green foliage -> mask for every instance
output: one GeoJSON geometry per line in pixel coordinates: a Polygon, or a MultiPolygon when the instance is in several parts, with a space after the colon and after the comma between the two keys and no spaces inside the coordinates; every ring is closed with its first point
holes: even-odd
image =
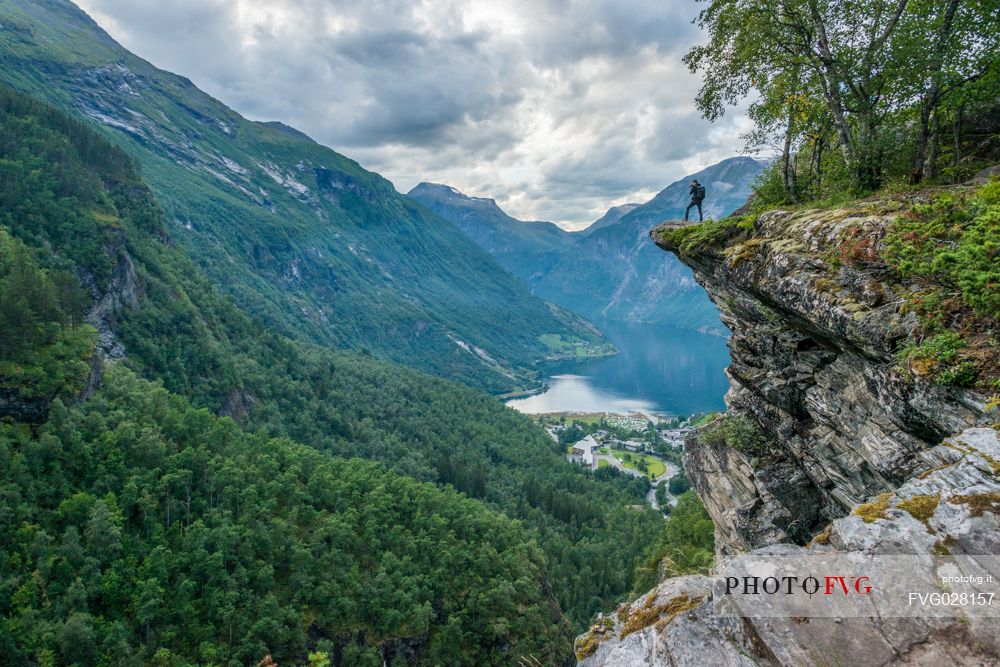
{"type": "Polygon", "coordinates": [[[593,427],[586,429],[578,422],[574,422],[571,426],[565,427],[558,432],[558,441],[560,445],[569,446],[583,439],[591,431],[593,427]]]}
{"type": "MultiPolygon", "coordinates": [[[[0,225],[0,303],[0,390],[11,390],[22,399],[51,398],[58,394],[71,395],[82,389],[90,373],[89,359],[93,356],[97,333],[91,326],[81,324],[82,310],[86,298],[73,275],[65,271],[52,272],[41,269],[23,243],[11,237],[5,228],[0,225]]],[[[0,193],[8,183],[0,180],[0,193]]]]}
{"type": "Polygon", "coordinates": [[[655,491],[655,498],[658,505],[662,508],[666,505],[668,500],[667,493],[667,483],[661,480],[657,485],[655,491]]]}
{"type": "Polygon", "coordinates": [[[902,348],[898,354],[899,358],[920,376],[930,375],[937,384],[967,387],[975,383],[978,373],[977,367],[972,361],[960,359],[960,352],[966,348],[966,342],[955,332],[947,331],[927,338],[919,343],[911,343],[902,348]]]}
{"type": "Polygon", "coordinates": [[[985,318],[1000,319],[1000,207],[1000,181],[994,180],[969,197],[960,193],[936,195],[929,203],[915,207],[911,213],[896,220],[889,229],[886,239],[885,259],[904,279],[922,279],[942,290],[959,290],[963,304],[985,318]]]}
{"type": "Polygon", "coordinates": [[[801,171],[796,175],[796,197],[792,198],[786,190],[783,178],[781,162],[774,162],[769,165],[753,184],[753,195],[749,202],[751,211],[758,215],[768,211],[780,208],[784,209],[808,207],[813,208],[833,208],[856,201],[859,194],[852,189],[845,173],[845,164],[837,153],[829,153],[818,156],[822,166],[812,168],[819,169],[822,177],[809,171],[802,171],[802,164],[810,164],[808,151],[816,149],[804,146],[796,161],[796,169],[801,171]]]}
{"type": "Polygon", "coordinates": [[[624,467],[643,473],[653,480],[666,472],[666,465],[656,457],[651,455],[612,449],[611,454],[622,463],[624,467]]]}
{"type": "Polygon", "coordinates": [[[911,342],[900,350],[900,357],[916,375],[932,377],[936,383],[964,387],[983,386],[989,390],[1000,377],[995,352],[995,339],[1000,317],[1000,184],[995,180],[970,193],[961,191],[939,194],[896,219],[889,227],[885,241],[884,260],[901,281],[907,281],[907,306],[916,312],[921,324],[923,340],[911,342]]]}
{"type": "MultiPolygon", "coordinates": [[[[332,456],[370,458],[414,479],[450,487],[521,522],[543,553],[547,586],[578,631],[599,610],[613,605],[632,588],[632,566],[654,538],[661,517],[643,504],[648,482],[608,470],[589,472],[568,463],[559,447],[527,417],[509,409],[485,393],[355,353],[334,350],[293,340],[245,314],[220,294],[180,247],[167,243],[157,203],[132,167],[103,172],[79,155],[70,161],[94,177],[90,182],[104,188],[91,196],[102,201],[102,217],[74,216],[84,236],[101,235],[104,223],[113,227],[113,235],[90,255],[76,257],[66,243],[78,233],[72,226],[63,237],[59,231],[64,216],[34,202],[55,198],[51,183],[20,203],[23,214],[12,220],[11,234],[33,248],[46,248],[50,263],[94,274],[105,260],[113,273],[132,265],[141,295],[137,308],[119,308],[114,314],[116,332],[128,353],[128,365],[141,375],[161,381],[167,390],[187,398],[196,407],[233,416],[248,434],[293,440],[332,456]]],[[[58,112],[51,123],[26,104],[17,113],[31,116],[11,142],[20,146],[60,131],[58,112]]],[[[567,639],[571,632],[555,611],[540,633],[557,632],[567,639]]],[[[279,565],[263,557],[246,576],[265,576],[279,565]]],[[[147,593],[149,613],[158,608],[156,587],[143,589],[139,580],[136,590],[147,593]]],[[[372,614],[373,624],[392,612],[391,600],[372,614]]],[[[137,421],[133,436],[143,439],[146,427],[137,421]]],[[[64,141],[65,150],[74,152],[75,141],[64,141]]],[[[111,147],[97,138],[94,146],[111,147]]]]}
{"type": "Polygon", "coordinates": [[[693,428],[698,428],[708,424],[715,420],[719,415],[721,413],[709,412],[692,419],[689,425],[693,428]]]}
{"type": "Polygon", "coordinates": [[[908,345],[901,350],[900,356],[905,360],[926,359],[943,364],[950,364],[955,361],[959,351],[965,347],[965,341],[957,333],[949,331],[927,338],[919,344],[908,345]]]}
{"type": "MultiPolygon", "coordinates": [[[[6,665],[27,665],[51,654],[60,663],[86,665],[167,661],[171,664],[254,664],[269,653],[278,664],[299,663],[307,647],[350,652],[360,662],[410,656],[426,664],[453,664],[455,656],[479,664],[510,664],[529,651],[553,664],[567,658],[569,647],[557,608],[547,593],[544,556],[528,530],[453,491],[392,474],[376,463],[334,458],[291,441],[246,433],[229,419],[219,419],[116,365],[95,398],[70,410],[57,403],[48,422],[36,431],[0,425],[0,485],[5,511],[0,528],[0,648],[6,665]]],[[[324,664],[318,652],[312,663],[324,664]]]]}
{"type": "Polygon", "coordinates": [[[654,587],[660,580],[661,574],[667,577],[698,573],[707,574],[712,566],[714,555],[714,525],[695,491],[688,491],[679,496],[677,504],[664,523],[657,540],[637,567],[633,595],[639,595],[654,587]]]}
{"type": "Polygon", "coordinates": [[[703,83],[695,102],[711,121],[750,96],[749,114],[754,126],[746,136],[748,150],[781,146],[781,155],[755,189],[759,206],[780,206],[870,192],[886,185],[938,180],[947,173],[957,183],[962,173],[991,157],[981,138],[985,128],[995,133],[996,92],[1000,66],[1000,15],[994,3],[950,0],[849,0],[837,2],[746,0],[740,2],[709,0],[696,21],[707,33],[707,41],[693,48],[684,59],[692,71],[703,74],[703,83]]]}
{"type": "MultiPolygon", "coordinates": [[[[536,386],[535,364],[552,352],[538,337],[550,333],[585,345],[602,343],[601,335],[577,317],[537,298],[456,228],[396,191],[389,181],[284,126],[247,121],[182,78],[159,70],[117,45],[71,3],[6,0],[0,6],[0,81],[48,100],[73,114],[102,118],[94,126],[141,163],[145,179],[163,209],[171,238],[218,289],[267,327],[294,339],[335,348],[362,349],[379,358],[406,364],[495,393],[536,386]],[[485,361],[473,348],[483,349],[496,363],[485,361]]],[[[67,225],[78,232],[81,254],[107,259],[104,239],[67,217],[67,225]]],[[[59,180],[60,169],[29,172],[39,181],[59,180]]],[[[73,184],[76,192],[99,192],[92,182],[73,184]]],[[[76,216],[89,217],[88,207],[81,207],[76,216]]],[[[103,202],[95,202],[99,213],[107,210],[103,202]]]]}
{"type": "Polygon", "coordinates": [[[678,496],[690,490],[691,486],[689,481],[683,470],[670,479],[668,488],[670,493],[676,496],[678,496]]]}
{"type": "Polygon", "coordinates": [[[970,387],[974,385],[979,375],[978,369],[976,364],[969,360],[964,360],[952,366],[942,369],[936,374],[935,381],[943,385],[949,386],[970,387]]]}
{"type": "Polygon", "coordinates": [[[771,450],[771,446],[764,434],[753,420],[746,416],[727,413],[723,415],[699,434],[699,438],[703,443],[713,446],[727,446],[742,452],[750,456],[758,457],[767,456],[771,450]]]}
{"type": "Polygon", "coordinates": [[[753,229],[753,219],[749,217],[729,217],[718,220],[709,220],[699,224],[689,225],[659,231],[659,242],[663,245],[678,252],[682,256],[694,254],[699,251],[705,251],[723,244],[739,234],[753,229]]]}
{"type": "Polygon", "coordinates": [[[45,104],[0,86],[0,224],[15,231],[26,242],[33,246],[49,244],[62,249],[61,256],[67,267],[83,267],[99,289],[106,286],[115,265],[115,249],[120,243],[120,231],[113,198],[128,191],[132,224],[147,232],[158,232],[160,211],[141,183],[135,163],[120,149],[111,146],[88,127],[45,104]]]}

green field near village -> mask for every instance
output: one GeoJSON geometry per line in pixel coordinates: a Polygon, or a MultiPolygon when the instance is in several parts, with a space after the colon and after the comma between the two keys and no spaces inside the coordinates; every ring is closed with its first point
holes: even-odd
{"type": "Polygon", "coordinates": [[[659,459],[651,455],[635,453],[622,450],[612,449],[611,454],[623,464],[627,468],[641,472],[643,472],[639,466],[639,461],[645,459],[647,467],[646,474],[651,478],[655,478],[663,475],[666,471],[666,465],[659,459]]]}

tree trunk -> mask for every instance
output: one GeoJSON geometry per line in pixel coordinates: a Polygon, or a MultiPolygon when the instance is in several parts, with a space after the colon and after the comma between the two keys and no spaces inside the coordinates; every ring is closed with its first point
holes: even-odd
{"type": "Polygon", "coordinates": [[[810,0],[808,6],[819,49],[819,53],[815,55],[819,65],[813,67],[820,80],[824,96],[827,101],[833,123],[841,141],[841,146],[846,162],[850,165],[856,161],[855,144],[846,120],[845,107],[840,91],[842,80],[837,70],[836,61],[832,52],[824,21],[817,4],[814,0],[810,0]]]}
{"type": "Polygon", "coordinates": [[[817,139],[816,148],[816,197],[822,197],[822,176],[823,170],[822,161],[825,145],[825,137],[821,135],[817,139]]]}
{"type": "Polygon", "coordinates": [[[928,170],[927,157],[927,152],[931,133],[930,124],[932,105],[930,97],[925,97],[921,104],[917,141],[910,180],[913,185],[919,184],[926,174],[928,170]]]}
{"type": "Polygon", "coordinates": [[[953,128],[954,141],[953,160],[953,182],[957,184],[962,179],[959,172],[961,156],[961,129],[963,118],[963,106],[960,105],[957,110],[953,128]]]}
{"type": "Polygon", "coordinates": [[[937,167],[940,150],[940,113],[938,109],[933,115],[933,122],[930,129],[928,154],[925,162],[924,171],[924,176],[926,180],[933,181],[937,179],[938,175],[938,171],[937,167]]]}
{"type": "Polygon", "coordinates": [[[797,202],[794,168],[791,161],[792,124],[793,114],[792,108],[790,105],[788,117],[788,122],[785,132],[782,153],[782,164],[783,186],[785,194],[787,200],[793,203],[797,202]]]}
{"type": "Polygon", "coordinates": [[[859,123],[861,130],[858,142],[859,149],[854,156],[854,164],[850,165],[855,188],[862,192],[875,191],[881,184],[881,149],[877,134],[877,127],[874,108],[865,108],[858,111],[859,123]]]}
{"type": "Polygon", "coordinates": [[[911,181],[915,184],[924,179],[933,180],[938,176],[936,166],[939,141],[939,115],[937,111],[942,100],[942,73],[948,45],[953,29],[955,16],[960,0],[948,0],[941,23],[936,33],[933,57],[929,65],[930,83],[921,96],[921,106],[920,125],[911,181]],[[930,122],[933,115],[935,126],[932,130],[930,122]]]}

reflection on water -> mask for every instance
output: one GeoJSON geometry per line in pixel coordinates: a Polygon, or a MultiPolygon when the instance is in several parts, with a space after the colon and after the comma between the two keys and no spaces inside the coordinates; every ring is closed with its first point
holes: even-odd
{"type": "Polygon", "coordinates": [[[550,388],[544,393],[521,399],[510,401],[509,405],[524,413],[563,412],[571,411],[580,412],[614,412],[625,413],[639,411],[652,411],[656,410],[652,402],[615,395],[592,384],[590,377],[570,374],[563,374],[549,377],[546,381],[550,388]]]}
{"type": "Polygon", "coordinates": [[[682,415],[724,409],[722,398],[729,386],[723,371],[730,361],[724,338],[666,327],[623,323],[598,323],[599,327],[621,352],[613,357],[589,362],[564,362],[547,369],[549,389],[543,394],[510,401],[509,405],[525,413],[558,412],[615,412],[648,411],[676,415],[682,415]]]}

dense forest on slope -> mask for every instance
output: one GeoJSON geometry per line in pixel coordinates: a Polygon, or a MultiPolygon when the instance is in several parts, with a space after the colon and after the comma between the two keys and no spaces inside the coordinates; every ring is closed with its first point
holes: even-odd
{"type": "MultiPolygon", "coordinates": [[[[11,545],[18,530],[42,530],[60,545],[86,527],[77,521],[68,538],[59,506],[78,492],[102,499],[133,475],[151,475],[134,488],[154,495],[147,510],[173,515],[183,501],[186,522],[207,521],[212,499],[197,504],[186,467],[134,470],[129,447],[176,448],[177,457],[219,456],[248,476],[237,487],[263,485],[276,495],[261,495],[263,505],[299,517],[312,512],[281,491],[279,470],[244,459],[243,447],[287,437],[325,453],[288,461],[289,469],[329,461],[328,454],[374,458],[395,472],[362,464],[328,463],[401,486],[397,473],[450,486],[522,522],[521,533],[537,544],[545,585],[577,629],[633,586],[632,567],[655,539],[661,520],[643,504],[647,482],[604,471],[590,474],[566,462],[560,448],[529,420],[478,391],[355,353],[325,349],[286,338],[247,316],[219,293],[166,233],[158,203],[144,184],[133,161],[85,126],[51,107],[0,88],[0,200],[4,205],[0,273],[6,287],[4,303],[32,310],[32,337],[25,346],[3,346],[3,408],[8,420],[41,423],[35,431],[16,424],[5,426],[5,477],[34,476],[30,484],[7,483],[12,507],[40,507],[3,524],[11,545]],[[123,369],[112,369],[94,399],[64,410],[86,388],[94,344],[111,356],[127,353],[123,363],[194,404],[162,396],[174,417],[145,413],[144,394],[156,391],[123,369]],[[228,444],[194,435],[159,445],[166,424],[189,419],[201,425],[199,433],[230,432],[228,444]],[[80,470],[33,468],[35,449],[50,449],[80,470]],[[53,416],[19,409],[18,400],[31,397],[43,405],[56,400],[53,416]],[[210,416],[206,409],[235,417],[243,431],[210,416]],[[74,459],[77,454],[95,457],[87,465],[74,459]],[[38,494],[22,502],[19,494],[38,494]]],[[[93,624],[111,612],[61,599],[70,588],[45,588],[48,570],[24,553],[6,552],[12,575],[4,584],[3,612],[15,637],[34,604],[62,600],[50,622],[63,625],[79,612],[70,629],[106,639],[113,625],[93,624]]],[[[433,614],[417,629],[386,619],[396,613],[390,604],[353,621],[351,644],[394,650],[404,644],[422,655],[433,643],[431,626],[453,622],[435,606],[446,602],[431,595],[433,614]]],[[[540,592],[526,618],[548,618],[549,626],[537,628],[531,647],[555,655],[568,648],[569,627],[540,592]]],[[[316,622],[313,610],[289,601],[302,592],[279,576],[275,585],[290,596],[268,602],[282,618],[316,622]]],[[[137,652],[166,647],[196,661],[201,644],[172,643],[142,629],[137,652]]],[[[126,513],[118,524],[124,544],[151,539],[126,513]]],[[[249,571],[278,572],[288,552],[246,561],[249,571]]],[[[43,637],[41,646],[17,644],[19,650],[56,650],[54,625],[23,635],[43,637]]],[[[4,317],[0,341],[12,341],[28,320],[4,317]]],[[[371,534],[397,531],[397,519],[392,513],[372,520],[371,534]]],[[[142,568],[157,546],[144,541],[151,551],[127,551],[130,567],[142,568]]],[[[309,450],[281,439],[282,458],[309,450]]],[[[85,542],[77,542],[80,558],[102,558],[85,542]]],[[[437,576],[407,564],[388,579],[412,572],[437,576]]],[[[226,636],[214,635],[221,652],[231,659],[226,636]]],[[[191,558],[187,542],[178,542],[177,559],[191,558]]],[[[327,626],[319,635],[345,633],[344,626],[327,626]]],[[[460,561],[439,561],[452,577],[460,561]]],[[[509,643],[514,648],[521,626],[511,625],[509,643]]],[[[87,501],[77,518],[88,517],[96,502],[87,501]]],[[[164,598],[168,618],[183,614],[164,598]]],[[[118,501],[104,501],[109,511],[126,511],[118,501]]],[[[376,557],[356,545],[359,560],[376,557]]],[[[192,576],[192,587],[208,586],[208,581],[192,576]]],[[[292,645],[299,635],[278,633],[292,645]]],[[[490,520],[509,525],[495,513],[490,520]]],[[[349,502],[335,507],[347,513],[349,502]]]]}
{"type": "Polygon", "coordinates": [[[545,582],[544,558],[528,530],[459,494],[388,472],[378,464],[333,458],[291,441],[250,434],[135,376],[121,365],[111,368],[100,391],[83,405],[68,409],[57,398],[48,421],[38,430],[0,423],[0,489],[4,506],[0,560],[0,651],[5,665],[52,664],[254,664],[270,653],[278,664],[303,663],[308,647],[342,665],[404,664],[415,658],[430,664],[507,664],[529,653],[553,663],[565,658],[565,624],[545,582]]]}
{"type": "Polygon", "coordinates": [[[375,355],[495,392],[534,384],[534,363],[560,352],[545,343],[551,334],[589,349],[602,343],[601,335],[583,320],[532,295],[456,228],[396,192],[391,183],[280,123],[252,123],[196,88],[189,80],[157,69],[119,46],[87,16],[67,0],[0,0],[0,81],[49,101],[90,122],[141,162],[147,182],[165,211],[164,222],[172,238],[223,292],[270,327],[296,339],[336,347],[363,348],[375,355]]]}

